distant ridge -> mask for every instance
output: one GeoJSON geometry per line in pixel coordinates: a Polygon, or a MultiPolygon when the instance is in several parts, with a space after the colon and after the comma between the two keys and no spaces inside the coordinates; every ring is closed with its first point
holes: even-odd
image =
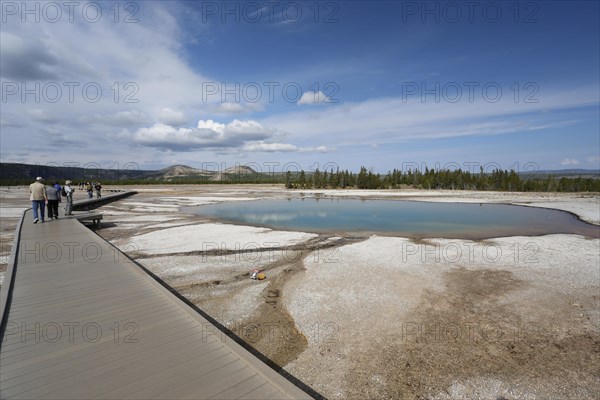
{"type": "Polygon", "coordinates": [[[202,176],[211,176],[214,174],[213,172],[195,168],[185,165],[174,165],[155,172],[153,175],[158,178],[163,178],[165,179],[177,177],[202,176]]]}
{"type": "Polygon", "coordinates": [[[228,177],[233,176],[242,177],[252,175],[256,175],[257,173],[255,170],[247,166],[234,166],[236,167],[231,167],[224,170],[223,172],[219,172],[210,177],[210,181],[227,181],[228,177]]]}
{"type": "Polygon", "coordinates": [[[228,168],[223,171],[226,174],[242,174],[240,175],[254,174],[257,172],[256,171],[250,167],[246,166],[242,166],[238,165],[238,166],[228,168]]]}
{"type": "Polygon", "coordinates": [[[575,178],[580,176],[583,178],[600,178],[600,169],[562,169],[558,170],[540,170],[528,172],[524,171],[518,172],[522,176],[543,178],[551,175],[557,178],[567,177],[570,178],[575,178]]]}
{"type": "Polygon", "coordinates": [[[174,165],[158,170],[112,169],[72,167],[66,166],[38,165],[14,163],[0,163],[0,180],[4,183],[23,183],[34,180],[38,176],[42,176],[48,181],[69,179],[78,182],[95,180],[104,181],[133,181],[144,183],[190,181],[231,181],[239,177],[249,178],[253,176],[257,177],[262,176],[249,166],[239,166],[228,168],[223,171],[213,171],[194,168],[186,165],[174,165]]]}

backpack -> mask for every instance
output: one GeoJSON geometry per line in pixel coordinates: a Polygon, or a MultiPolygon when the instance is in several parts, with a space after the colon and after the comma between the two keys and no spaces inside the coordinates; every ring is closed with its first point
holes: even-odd
{"type": "Polygon", "coordinates": [[[67,192],[65,190],[63,186],[61,189],[61,195],[63,196],[67,196],[67,192]]]}

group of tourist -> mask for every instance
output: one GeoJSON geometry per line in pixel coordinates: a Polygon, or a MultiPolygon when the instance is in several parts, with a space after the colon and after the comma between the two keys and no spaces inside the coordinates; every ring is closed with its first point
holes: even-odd
{"type": "Polygon", "coordinates": [[[49,220],[58,219],[58,205],[62,202],[62,198],[66,198],[65,215],[72,215],[73,203],[73,194],[75,189],[71,187],[72,181],[66,179],[64,187],[57,182],[46,186],[42,177],[37,177],[35,182],[30,185],[30,199],[32,202],[34,224],[40,221],[43,223],[45,222],[45,212],[46,204],[48,207],[48,216],[49,220]]]}
{"type": "Polygon", "coordinates": [[[92,199],[94,190],[96,194],[96,198],[101,198],[101,190],[102,186],[101,186],[100,182],[91,182],[87,181],[89,182],[82,182],[79,184],[79,188],[86,191],[88,195],[88,198],[92,199]]]}

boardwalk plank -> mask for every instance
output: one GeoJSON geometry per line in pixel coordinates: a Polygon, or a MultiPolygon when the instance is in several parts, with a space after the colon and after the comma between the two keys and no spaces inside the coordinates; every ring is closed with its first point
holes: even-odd
{"type": "Polygon", "coordinates": [[[263,387],[264,383],[259,380],[255,379],[250,379],[255,376],[248,374],[248,378],[244,379],[242,374],[236,374],[237,383],[233,380],[229,382],[230,386],[226,389],[216,394],[211,396],[211,399],[224,399],[239,398],[255,390],[260,387],[263,387]]]}
{"type": "Polygon", "coordinates": [[[178,326],[170,331],[166,331],[167,334],[160,338],[148,337],[148,339],[152,339],[155,351],[141,351],[136,347],[136,343],[122,343],[122,350],[118,352],[106,352],[101,346],[88,346],[84,349],[77,351],[78,358],[74,361],[71,354],[60,354],[56,356],[35,364],[29,365],[18,370],[6,373],[6,378],[2,382],[2,387],[7,389],[23,382],[33,387],[38,386],[32,383],[42,378],[46,380],[53,381],[64,376],[70,376],[80,371],[85,364],[87,359],[94,359],[97,366],[101,367],[107,364],[112,368],[113,363],[124,363],[136,353],[141,353],[135,358],[140,362],[145,362],[157,356],[162,351],[169,350],[165,346],[172,341],[178,341],[181,345],[187,337],[190,337],[191,330],[180,330],[178,326]],[[27,376],[26,380],[23,380],[22,376],[27,376]]]}

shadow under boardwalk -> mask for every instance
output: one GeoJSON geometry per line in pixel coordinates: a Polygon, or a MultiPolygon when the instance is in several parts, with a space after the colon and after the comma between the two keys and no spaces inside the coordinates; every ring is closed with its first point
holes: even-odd
{"type": "Polygon", "coordinates": [[[110,399],[251,398],[311,398],[308,394],[221,332],[207,320],[153,279],[138,266],[75,219],[62,219],[32,225],[31,209],[23,214],[2,291],[2,346],[0,350],[0,398],[110,399]]]}

